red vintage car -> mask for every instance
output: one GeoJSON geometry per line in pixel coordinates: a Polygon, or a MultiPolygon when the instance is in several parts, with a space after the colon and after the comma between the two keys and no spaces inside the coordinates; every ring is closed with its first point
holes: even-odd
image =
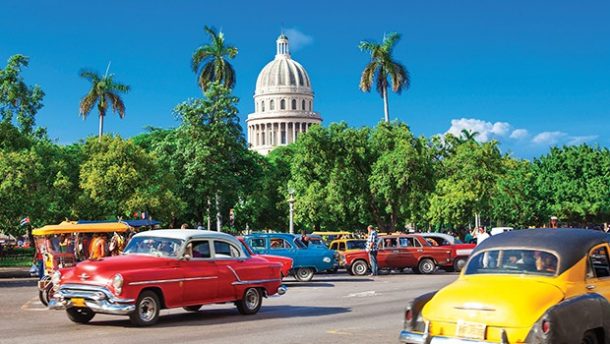
{"type": "Polygon", "coordinates": [[[156,230],[137,234],[129,242],[122,255],[94,261],[90,260],[77,264],[75,268],[58,270],[52,277],[55,293],[49,303],[49,309],[65,309],[70,320],[79,323],[88,323],[97,313],[123,315],[128,315],[133,324],[140,326],[152,325],[157,323],[160,309],[183,307],[186,311],[197,311],[205,304],[234,302],[241,314],[256,314],[261,307],[263,297],[286,293],[286,287],[281,284],[281,265],[256,256],[251,256],[233,236],[222,233],[198,230],[156,230]]]}
{"type": "MultiPolygon", "coordinates": [[[[452,266],[453,262],[451,258],[451,250],[446,248],[432,246],[420,235],[405,234],[379,235],[378,252],[377,258],[379,269],[384,269],[401,270],[407,268],[411,268],[414,272],[424,274],[429,274],[434,272],[438,266],[452,266]]],[[[344,256],[346,269],[350,274],[361,276],[367,274],[370,268],[368,253],[364,250],[347,252],[344,256]]]]}
{"type": "Polygon", "coordinates": [[[248,252],[251,256],[255,256],[266,259],[271,262],[276,262],[282,264],[281,273],[282,278],[286,277],[289,275],[293,265],[293,259],[288,257],[274,255],[256,254],[242,237],[237,237],[240,242],[242,243],[244,250],[248,252]]]}
{"type": "Polygon", "coordinates": [[[453,271],[460,272],[465,265],[472,251],[476,246],[476,244],[470,244],[464,243],[459,239],[450,235],[442,233],[422,233],[421,235],[433,246],[441,246],[450,249],[453,263],[453,265],[443,267],[448,271],[453,271]]]}

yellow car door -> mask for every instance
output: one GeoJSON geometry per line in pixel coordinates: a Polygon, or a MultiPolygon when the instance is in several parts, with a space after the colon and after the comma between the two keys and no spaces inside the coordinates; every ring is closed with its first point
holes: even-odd
{"type": "Polygon", "coordinates": [[[603,296],[610,301],[610,268],[609,249],[607,244],[600,244],[589,251],[588,267],[585,284],[588,293],[597,293],[603,296]]]}

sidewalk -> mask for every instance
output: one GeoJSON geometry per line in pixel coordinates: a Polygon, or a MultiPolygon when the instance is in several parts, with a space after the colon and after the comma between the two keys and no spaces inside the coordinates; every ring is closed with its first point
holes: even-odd
{"type": "Polygon", "coordinates": [[[0,279],[19,278],[27,278],[31,277],[29,273],[29,267],[0,267],[0,279]]]}

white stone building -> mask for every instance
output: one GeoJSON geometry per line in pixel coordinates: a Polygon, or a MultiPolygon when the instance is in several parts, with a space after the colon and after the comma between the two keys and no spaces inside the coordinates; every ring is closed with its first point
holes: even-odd
{"type": "Polygon", "coordinates": [[[314,96],[309,77],[304,68],[297,62],[291,59],[288,43],[288,38],[282,34],[277,38],[277,53],[274,60],[270,62],[263,68],[258,77],[254,97],[255,108],[254,112],[248,115],[247,124],[248,144],[251,149],[265,155],[275,147],[292,143],[298,138],[299,134],[307,131],[312,125],[321,123],[322,119],[318,113],[314,112],[313,101],[314,96]]]}

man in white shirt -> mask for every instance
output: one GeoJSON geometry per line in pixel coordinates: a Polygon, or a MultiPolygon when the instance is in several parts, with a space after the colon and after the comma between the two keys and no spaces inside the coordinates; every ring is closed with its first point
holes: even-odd
{"type": "Polygon", "coordinates": [[[484,241],[486,239],[490,237],[490,235],[485,231],[484,227],[480,227],[478,232],[475,236],[477,241],[477,245],[478,245],[484,241]]]}

